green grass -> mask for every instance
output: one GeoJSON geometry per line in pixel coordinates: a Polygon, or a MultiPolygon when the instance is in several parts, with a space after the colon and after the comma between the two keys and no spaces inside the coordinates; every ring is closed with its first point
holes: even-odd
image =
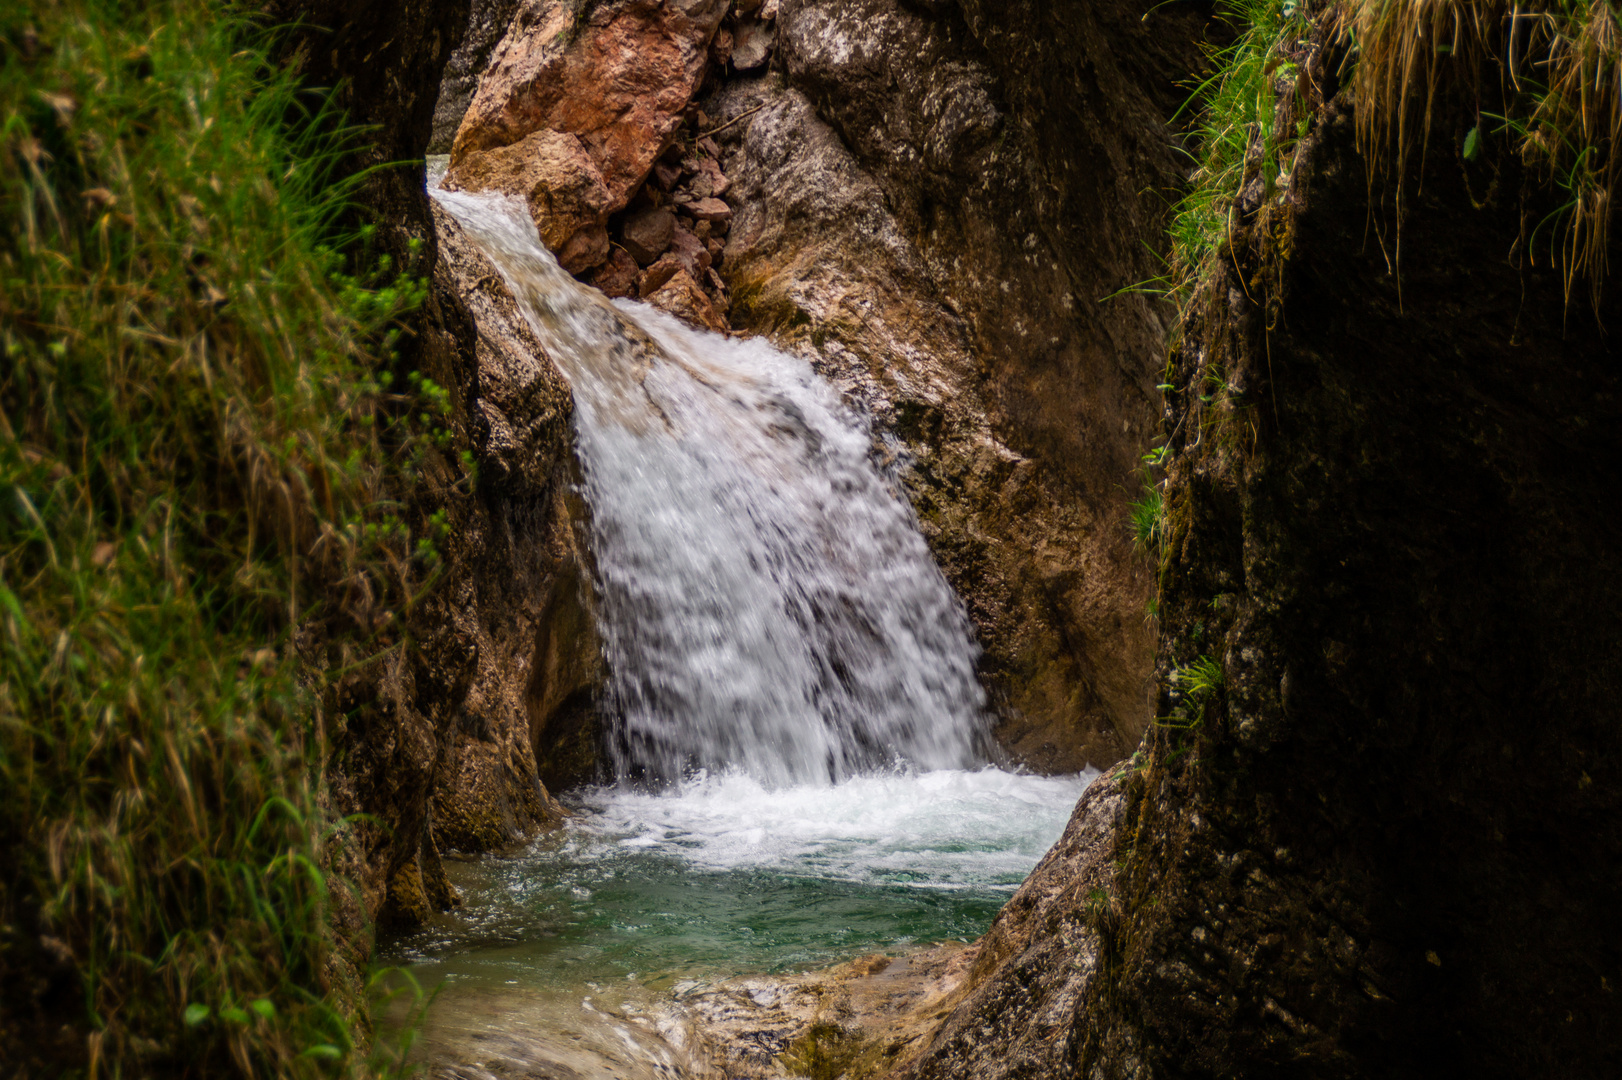
{"type": "Polygon", "coordinates": [[[1169,284],[1174,296],[1182,302],[1219,252],[1230,231],[1233,208],[1246,173],[1247,154],[1261,158],[1259,174],[1270,196],[1288,163],[1287,153],[1301,131],[1274,131],[1278,83],[1294,76],[1294,65],[1285,57],[1283,47],[1308,30],[1294,0],[1226,0],[1218,5],[1219,14],[1237,33],[1230,45],[1209,51],[1212,73],[1193,92],[1185,109],[1196,115],[1189,137],[1195,164],[1187,192],[1176,205],[1170,227],[1172,254],[1169,284]]]}
{"type": "Polygon", "coordinates": [[[331,946],[327,827],[318,808],[323,743],[314,682],[300,657],[343,635],[366,647],[379,611],[425,575],[385,495],[408,464],[396,398],[383,391],[391,322],[420,299],[420,285],[336,253],[364,251],[364,236],[339,234],[351,211],[333,167],[352,138],[266,59],[264,33],[213,3],[68,0],[0,14],[0,718],[0,1057],[24,1075],[317,1076],[365,1070],[348,1009],[357,996],[331,946]]]}

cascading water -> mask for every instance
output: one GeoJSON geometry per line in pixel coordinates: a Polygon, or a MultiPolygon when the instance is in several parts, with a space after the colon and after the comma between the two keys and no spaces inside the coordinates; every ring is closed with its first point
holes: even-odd
{"type": "Polygon", "coordinates": [[[561,270],[539,242],[525,206],[511,197],[436,191],[435,196],[495,263],[575,392],[579,452],[591,511],[618,772],[672,780],[699,768],[733,768],[768,784],[836,781],[895,761],[926,770],[973,764],[984,727],[984,698],[973,671],[976,649],[966,618],[932,559],[910,512],[870,460],[871,438],[808,364],[764,343],[698,332],[643,304],[617,307],[561,270]]]}
{"type": "Polygon", "coordinates": [[[816,967],[860,952],[977,935],[1056,837],[1089,776],[1038,777],[982,766],[986,708],[974,674],[976,648],[963,612],[929,555],[909,509],[870,458],[870,435],[805,363],[763,344],[694,331],[643,304],[612,304],[556,267],[521,203],[497,195],[432,192],[497,266],[538,336],[571,382],[609,670],[615,776],[655,780],[562,793],[576,812],[566,827],[513,858],[446,863],[466,902],[458,913],[393,943],[389,957],[444,988],[429,1019],[429,1054],[446,1076],[607,1075],[661,1080],[682,1071],[676,1046],[646,1024],[679,990],[736,974],[816,967]]]}

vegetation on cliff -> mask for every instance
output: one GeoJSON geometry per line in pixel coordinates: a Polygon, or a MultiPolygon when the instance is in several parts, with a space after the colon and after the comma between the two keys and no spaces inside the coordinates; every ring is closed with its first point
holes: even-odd
{"type": "Polygon", "coordinates": [[[328,910],[342,884],[327,873],[334,837],[321,812],[322,715],[299,658],[342,636],[367,653],[400,645],[389,610],[405,608],[435,559],[382,499],[414,456],[417,396],[387,393],[391,322],[420,299],[420,283],[366,253],[334,164],[355,136],[267,58],[264,29],[198,0],[151,4],[77,0],[0,13],[0,515],[0,987],[0,1059],[23,1075],[326,1075],[359,1067],[349,1007],[356,989],[333,954],[328,910]]]}

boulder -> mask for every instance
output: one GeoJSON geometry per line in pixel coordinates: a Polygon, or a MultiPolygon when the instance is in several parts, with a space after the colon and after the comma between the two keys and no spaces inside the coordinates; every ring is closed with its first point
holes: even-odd
{"type": "Polygon", "coordinates": [[[664,284],[643,296],[646,301],[698,328],[723,333],[728,329],[726,321],[716,309],[710,298],[685,270],[677,270],[664,284]]]}
{"type": "Polygon", "coordinates": [[[653,263],[670,246],[676,226],[674,214],[667,208],[650,208],[631,215],[624,222],[622,243],[639,266],[645,267],[653,263]]]}
{"type": "Polygon", "coordinates": [[[531,134],[512,145],[468,152],[447,175],[443,185],[450,190],[496,190],[525,198],[542,240],[558,257],[560,265],[574,274],[601,263],[609,255],[606,223],[613,199],[587,151],[576,136],[545,129],[531,134]]]}
{"type": "Polygon", "coordinates": [[[558,0],[522,0],[508,33],[496,49],[453,142],[447,184],[469,190],[490,185],[478,181],[491,170],[477,161],[539,135],[547,147],[572,138],[591,168],[600,202],[593,226],[583,226],[566,212],[577,200],[571,190],[559,197],[549,194],[554,177],[543,174],[526,190],[544,238],[570,270],[585,269],[607,259],[606,234],[577,245],[567,260],[553,237],[575,238],[580,231],[605,222],[608,214],[625,207],[676,133],[704,73],[710,45],[727,7],[723,0],[673,0],[667,3],[602,5],[584,15],[579,4],[558,0]],[[556,202],[564,204],[566,221],[553,226],[542,224],[556,202]]]}
{"type": "Polygon", "coordinates": [[[704,271],[711,266],[711,256],[704,243],[689,230],[678,225],[673,230],[669,253],[681,263],[682,268],[696,280],[702,280],[704,271]]]}

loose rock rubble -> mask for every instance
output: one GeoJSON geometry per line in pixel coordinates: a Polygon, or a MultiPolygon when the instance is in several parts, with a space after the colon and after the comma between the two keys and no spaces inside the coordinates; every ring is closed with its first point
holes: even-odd
{"type": "Polygon", "coordinates": [[[541,237],[566,269],[613,297],[642,298],[697,326],[725,331],[731,296],[719,271],[733,212],[724,198],[729,186],[710,120],[696,102],[726,74],[764,68],[775,46],[776,0],[694,0],[649,11],[634,3],[612,2],[585,8],[576,0],[523,0],[456,133],[445,183],[451,189],[504,191],[527,200],[541,237]]]}

